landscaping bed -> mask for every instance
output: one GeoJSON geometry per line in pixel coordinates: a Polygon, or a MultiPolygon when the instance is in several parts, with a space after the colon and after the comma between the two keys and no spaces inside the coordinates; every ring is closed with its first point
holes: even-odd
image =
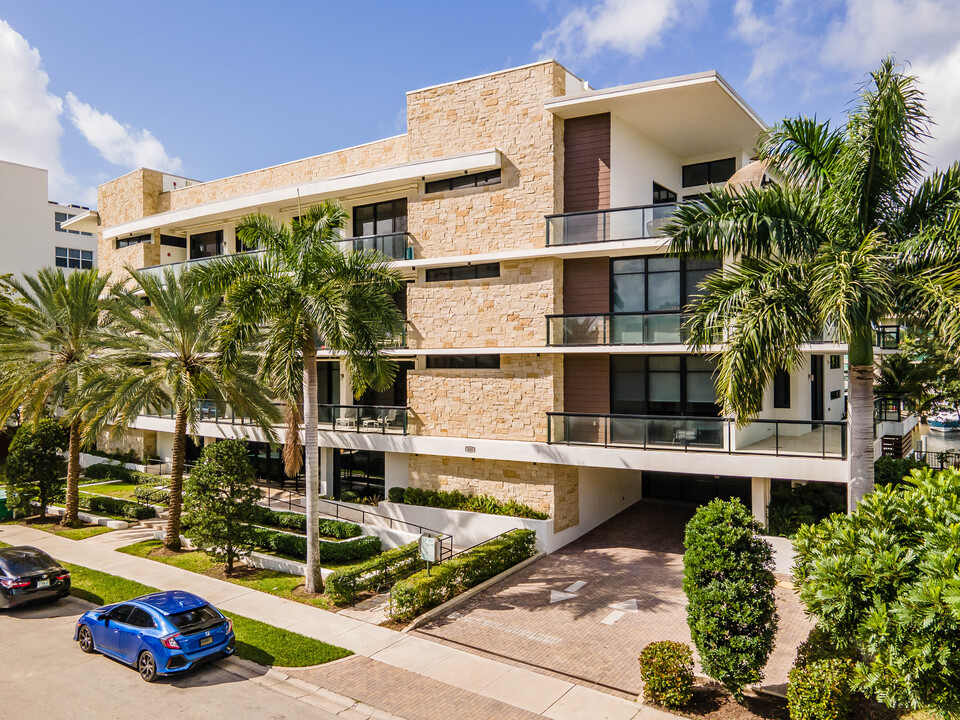
{"type": "Polygon", "coordinates": [[[502,502],[488,495],[467,495],[458,491],[438,491],[415,488],[407,488],[393,487],[388,493],[388,500],[393,503],[481,513],[539,520],[548,520],[550,515],[513,500],[502,502]]]}
{"type": "MultiPolygon", "coordinates": [[[[228,612],[224,612],[233,622],[237,642],[236,655],[259,664],[286,667],[305,667],[321,664],[352,655],[348,650],[255,620],[228,612]]],[[[80,566],[63,563],[71,573],[72,585],[71,595],[101,605],[124,601],[141,595],[157,592],[157,589],[123,578],[80,566]]]]}
{"type": "Polygon", "coordinates": [[[18,524],[73,540],[80,540],[113,531],[113,528],[94,524],[83,524],[79,529],[61,526],[59,517],[49,517],[42,520],[38,517],[14,521],[18,524]]]}

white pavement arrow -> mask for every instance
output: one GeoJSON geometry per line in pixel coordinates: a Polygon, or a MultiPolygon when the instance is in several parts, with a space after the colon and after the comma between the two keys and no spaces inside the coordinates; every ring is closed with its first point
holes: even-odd
{"type": "Polygon", "coordinates": [[[629,600],[623,601],[609,605],[608,607],[613,609],[636,614],[638,613],[638,607],[636,599],[631,599],[629,600]]]}
{"type": "Polygon", "coordinates": [[[550,604],[552,604],[576,597],[577,597],[575,593],[564,592],[553,590],[551,590],[550,599],[550,604]]]}

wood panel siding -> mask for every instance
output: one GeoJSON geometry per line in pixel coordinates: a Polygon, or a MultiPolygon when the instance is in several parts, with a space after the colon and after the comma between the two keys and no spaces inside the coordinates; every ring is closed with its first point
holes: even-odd
{"type": "Polygon", "coordinates": [[[567,119],[564,123],[564,212],[586,211],[610,208],[610,114],[605,114],[567,119]]]}
{"type": "Polygon", "coordinates": [[[610,311],[610,258],[601,257],[599,258],[582,258],[565,260],[563,267],[563,314],[583,314],[606,313],[610,311]]]}
{"type": "Polygon", "coordinates": [[[564,411],[573,413],[610,414],[610,356],[605,354],[569,354],[564,356],[564,411]]]}

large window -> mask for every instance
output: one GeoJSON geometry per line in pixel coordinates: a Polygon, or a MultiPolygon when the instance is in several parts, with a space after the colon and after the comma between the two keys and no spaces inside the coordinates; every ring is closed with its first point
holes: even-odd
{"type": "Polygon", "coordinates": [[[689,187],[726,182],[736,172],[736,158],[726,158],[683,166],[682,171],[682,187],[689,187]]]}
{"type": "Polygon", "coordinates": [[[469,265],[439,268],[433,268],[425,270],[425,282],[434,282],[492,278],[500,276],[500,263],[486,263],[485,264],[469,265]]]}
{"type": "Polygon", "coordinates": [[[55,265],[62,268],[81,269],[88,269],[93,267],[93,252],[91,251],[71,248],[55,247],[55,265]]]}
{"type": "Polygon", "coordinates": [[[407,202],[405,198],[395,200],[354,207],[353,212],[353,236],[357,237],[406,232],[407,228],[407,202]]]}
{"type": "Polygon", "coordinates": [[[429,369],[500,369],[500,355],[432,355],[426,357],[426,367],[429,369]]]}
{"type": "Polygon", "coordinates": [[[501,169],[478,173],[462,175],[429,182],[425,182],[425,193],[429,194],[434,193],[465,188],[478,187],[499,184],[501,181],[501,169]]]}
{"type": "Polygon", "coordinates": [[[192,235],[190,237],[190,255],[191,259],[199,258],[214,257],[223,254],[223,230],[209,232],[192,235]]]}
{"type": "Polygon", "coordinates": [[[675,203],[677,200],[677,193],[653,181],[652,191],[653,189],[653,204],[664,204],[675,203]]]}
{"type": "Polygon", "coordinates": [[[697,356],[618,355],[611,358],[611,411],[615,414],[714,417],[719,415],[720,407],[717,401],[713,377],[716,364],[710,359],[697,356]]]}
{"type": "MultiPolygon", "coordinates": [[[[338,499],[344,499],[344,493],[350,493],[358,498],[376,498],[383,499],[385,495],[385,452],[362,450],[334,449],[334,496],[338,499]]],[[[347,499],[355,499],[348,494],[347,499]]]]}
{"type": "Polygon", "coordinates": [[[720,261],[684,259],[660,256],[614,259],[611,264],[611,278],[612,308],[614,313],[670,311],[677,312],[687,306],[695,295],[699,294],[698,284],[709,274],[720,267],[720,261]]]}
{"type": "Polygon", "coordinates": [[[186,249],[187,243],[186,238],[162,234],[160,236],[160,243],[162,246],[182,248],[186,249]]]}

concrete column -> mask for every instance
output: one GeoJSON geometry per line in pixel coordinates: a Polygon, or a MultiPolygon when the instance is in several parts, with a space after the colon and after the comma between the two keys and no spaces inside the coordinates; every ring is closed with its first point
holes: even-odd
{"type": "Polygon", "coordinates": [[[322,496],[329,496],[333,490],[333,469],[334,449],[330,447],[324,447],[320,446],[320,453],[319,493],[322,496]]]}
{"type": "Polygon", "coordinates": [[[767,510],[770,500],[771,482],[771,478],[751,478],[751,486],[752,512],[755,519],[765,527],[767,524],[767,510]]]}
{"type": "Polygon", "coordinates": [[[392,487],[398,487],[405,488],[409,486],[409,455],[404,453],[385,452],[385,495],[392,487]]]}

